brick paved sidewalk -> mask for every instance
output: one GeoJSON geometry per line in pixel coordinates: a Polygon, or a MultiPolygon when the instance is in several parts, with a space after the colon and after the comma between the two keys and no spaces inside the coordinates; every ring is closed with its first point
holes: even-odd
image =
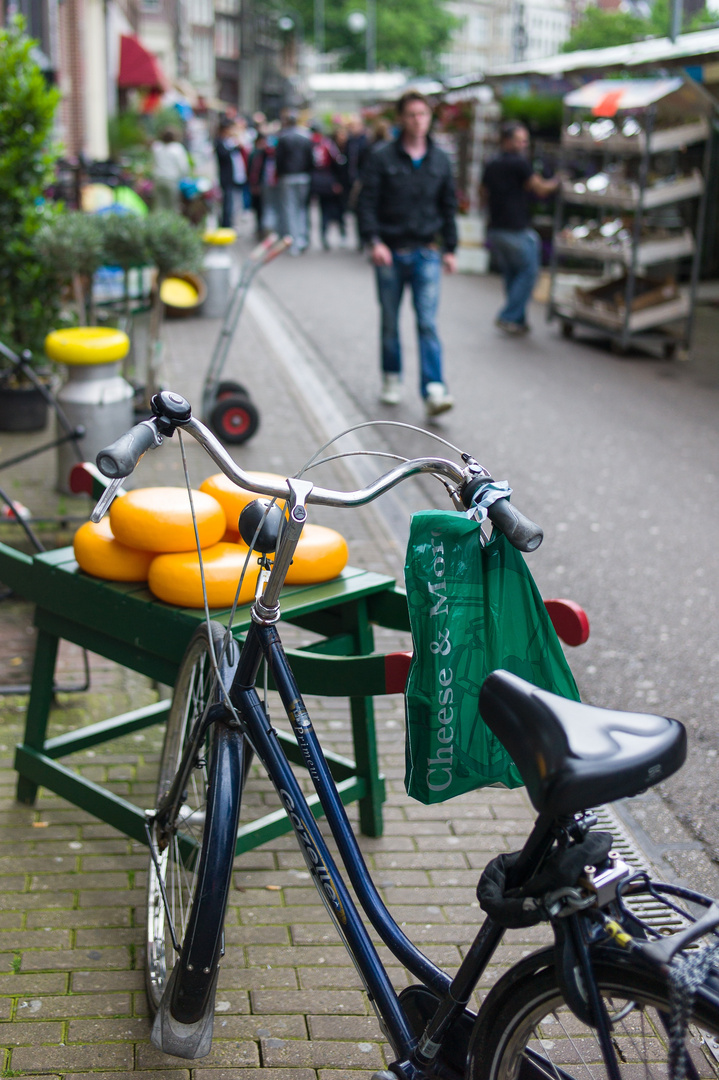
{"type": "MultiPolygon", "coordinates": [[[[14,803],[14,775],[5,756],[0,814],[0,926],[2,930],[0,989],[5,1075],[51,1074],[69,1077],[91,1072],[133,1073],[162,1069],[187,1073],[187,1062],[161,1055],[150,1044],[143,983],[144,889],[148,856],[142,847],[52,795],[42,795],[33,809],[14,803]]],[[[192,1068],[196,1076],[239,1077],[244,1070],[262,1068],[263,1076],[308,1078],[313,1074],[330,1080],[383,1066],[386,1060],[383,1040],[350,960],[317,898],[294,840],[287,835],[238,859],[226,929],[227,951],[220,974],[214,1046],[211,1055],[192,1068]]],[[[383,768],[389,781],[383,838],[361,841],[365,857],[394,916],[435,962],[455,969],[480,917],[474,891],[481,868],[496,851],[514,848],[525,838],[530,819],[523,792],[487,792],[461,798],[444,807],[426,808],[409,802],[403,791],[403,716],[399,697],[379,702],[378,726],[383,768]]],[[[144,806],[151,802],[162,731],[152,729],[68,760],[84,774],[144,806]]],[[[335,702],[307,699],[325,746],[347,754],[350,744],[348,714],[335,702]]],[[[250,817],[277,803],[256,769],[247,789],[243,816],[250,817]]],[[[482,985],[490,985],[502,967],[542,937],[531,931],[503,947],[482,985]]],[[[12,706],[12,721],[2,729],[7,746],[21,731],[21,708],[12,706]]],[[[398,987],[408,978],[382,945],[380,953],[398,987]]],[[[69,698],[55,714],[62,725],[77,702],[69,698]]]]}
{"type": "MultiPolygon", "coordinates": [[[[0,755],[0,1028],[4,1076],[119,1077],[168,1071],[178,1076],[272,1080],[336,1080],[367,1073],[387,1063],[385,1043],[349,958],[317,898],[294,840],[286,835],[238,859],[226,929],[227,952],[221,969],[213,1053],[194,1064],[161,1055],[151,1046],[143,986],[146,850],[55,796],[43,792],[33,809],[15,803],[12,748],[22,732],[25,698],[1,698],[0,755]]],[[[384,898],[397,920],[436,963],[455,969],[481,918],[474,891],[482,867],[496,852],[516,848],[527,835],[532,818],[524,792],[486,791],[430,809],[409,801],[404,793],[404,720],[400,696],[377,701],[377,723],[382,767],[388,781],[384,837],[362,840],[362,849],[384,898]]],[[[242,466],[287,473],[301,463],[317,445],[299,402],[279,384],[278,369],[249,320],[244,319],[233,362],[240,378],[247,377],[262,418],[260,433],[236,454],[242,466]]],[[[142,806],[152,805],[162,730],[153,728],[65,760],[80,772],[142,806]]],[[[94,657],[91,692],[59,695],[53,718],[53,734],[153,701],[159,692],[147,680],[94,657]]],[[[208,320],[189,320],[167,326],[174,386],[195,400],[218,326],[208,320]]],[[[353,564],[399,575],[402,559],[371,509],[336,517],[317,515],[346,533],[353,564]]],[[[352,753],[348,711],[342,701],[307,698],[324,746],[342,753],[352,753]]],[[[19,475],[25,501],[37,512],[52,513],[57,504],[50,476],[34,464],[19,475]]],[[[181,483],[176,447],[168,447],[145,458],[137,484],[181,483]]],[[[486,988],[507,964],[542,940],[542,930],[510,935],[482,983],[486,988]]],[[[256,766],[246,793],[243,817],[250,818],[277,804],[256,766]]],[[[66,645],[60,654],[59,681],[73,682],[80,672],[80,651],[66,645]]],[[[212,470],[194,446],[189,448],[194,485],[212,470]]],[[[409,979],[383,945],[379,951],[399,988],[409,979]]],[[[406,644],[385,631],[377,633],[377,647],[386,650],[406,644]]],[[[85,513],[85,501],[69,499],[64,506],[85,513]]],[[[25,630],[16,619],[13,650],[25,630]]],[[[340,472],[330,470],[326,482],[341,484],[340,472]]]]}

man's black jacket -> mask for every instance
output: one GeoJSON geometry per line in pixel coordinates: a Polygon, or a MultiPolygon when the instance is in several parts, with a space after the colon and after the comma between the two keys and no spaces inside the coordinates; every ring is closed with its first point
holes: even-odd
{"type": "Polygon", "coordinates": [[[453,252],[457,245],[455,188],[448,157],[428,138],[426,156],[419,167],[414,166],[410,157],[402,147],[400,138],[368,154],[362,176],[362,184],[357,209],[360,234],[365,242],[378,238],[394,249],[433,241],[440,235],[445,252],[453,252]]]}
{"type": "Polygon", "coordinates": [[[215,149],[218,165],[218,177],[221,188],[233,187],[234,182],[234,172],[232,162],[232,153],[235,152],[228,147],[222,138],[218,137],[215,142],[215,149]]]}
{"type": "Polygon", "coordinates": [[[294,128],[289,128],[279,134],[276,149],[276,173],[279,178],[287,175],[310,174],[313,168],[313,150],[312,143],[309,137],[294,128]]]}

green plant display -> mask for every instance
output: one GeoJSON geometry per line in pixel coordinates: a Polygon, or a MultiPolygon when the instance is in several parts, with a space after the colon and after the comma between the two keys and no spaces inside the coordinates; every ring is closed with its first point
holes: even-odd
{"type": "Polygon", "coordinates": [[[149,259],[146,236],[146,219],[132,214],[113,214],[104,215],[100,218],[103,240],[104,261],[106,265],[117,266],[125,270],[147,263],[149,259]]]}
{"type": "Polygon", "coordinates": [[[534,136],[539,133],[559,133],[562,122],[562,103],[561,98],[554,96],[544,96],[535,94],[531,96],[507,95],[501,98],[501,104],[502,116],[504,120],[520,120],[534,136]]]}
{"type": "Polygon", "coordinates": [[[163,305],[160,295],[160,288],[165,277],[174,270],[199,270],[202,259],[202,243],[200,235],[188,220],[171,211],[161,211],[149,215],[144,221],[146,242],[149,261],[156,266],[158,272],[153,296],[148,343],[148,351],[146,368],[147,374],[145,391],[148,404],[157,387],[157,374],[161,349],[161,333],[163,314],[163,305]]]}
{"type": "Polygon", "coordinates": [[[28,349],[40,360],[45,334],[54,326],[59,308],[60,288],[54,269],[38,256],[34,241],[42,227],[53,219],[58,209],[44,202],[43,193],[52,178],[55,154],[49,140],[59,92],[49,86],[31,53],[34,42],[25,35],[23,19],[16,18],[6,27],[0,28],[0,235],[2,239],[3,256],[0,262],[0,339],[18,351],[28,349]]]}
{"type": "Polygon", "coordinates": [[[115,160],[128,155],[132,157],[144,154],[147,150],[150,138],[142,119],[138,113],[130,112],[122,112],[110,118],[108,122],[108,138],[111,157],[115,160]]]}
{"type": "Polygon", "coordinates": [[[120,267],[124,272],[125,285],[124,290],[127,313],[132,306],[129,291],[129,273],[132,268],[145,265],[151,261],[147,243],[147,218],[142,218],[132,214],[107,214],[102,217],[102,223],[104,243],[104,261],[106,265],[120,267]]]}
{"type": "Polygon", "coordinates": [[[149,215],[144,221],[145,242],[149,261],[157,267],[160,277],[164,277],[174,269],[196,270],[200,269],[202,258],[202,243],[200,235],[188,220],[171,211],[161,211],[149,215]]]}
{"type": "Polygon", "coordinates": [[[92,283],[93,275],[106,260],[103,221],[99,218],[76,211],[61,214],[39,231],[34,246],[40,258],[47,266],[52,267],[61,283],[71,282],[80,324],[84,325],[88,320],[93,323],[92,283]]]}

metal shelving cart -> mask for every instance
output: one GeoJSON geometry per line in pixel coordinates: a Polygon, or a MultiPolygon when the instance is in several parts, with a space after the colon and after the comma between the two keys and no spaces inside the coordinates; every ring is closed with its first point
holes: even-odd
{"type": "Polygon", "coordinates": [[[666,356],[689,354],[695,297],[699,274],[706,200],[705,178],[710,173],[712,101],[698,84],[681,77],[657,79],[597,80],[566,95],[560,167],[566,176],[556,200],[548,318],[558,318],[565,337],[582,327],[603,334],[615,352],[624,352],[633,344],[659,348],[666,356]]]}

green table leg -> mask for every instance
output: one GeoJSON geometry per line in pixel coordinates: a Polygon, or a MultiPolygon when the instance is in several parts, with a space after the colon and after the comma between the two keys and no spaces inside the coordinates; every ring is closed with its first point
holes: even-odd
{"type": "MultiPolygon", "coordinates": [[[[26,716],[24,745],[34,750],[42,751],[45,743],[49,714],[53,699],[54,675],[59,641],[56,636],[40,629],[38,633],[32,675],[30,696],[26,716]]],[[[17,788],[17,800],[23,803],[33,806],[37,794],[38,784],[20,773],[17,788]]],[[[17,759],[14,767],[18,768],[17,759]]]]}
{"type": "Polygon", "coordinates": [[[350,699],[351,714],[355,759],[357,767],[357,775],[365,780],[368,793],[359,800],[360,827],[362,834],[373,837],[380,837],[383,832],[383,819],[382,806],[385,796],[385,788],[384,779],[379,772],[377,762],[377,748],[373,699],[369,697],[350,699]]]}
{"type": "MultiPolygon", "coordinates": [[[[364,835],[378,837],[383,834],[383,821],[382,806],[385,796],[384,778],[379,774],[374,707],[372,696],[350,698],[350,703],[354,750],[358,776],[365,780],[368,792],[359,800],[360,828],[364,835]]],[[[351,611],[344,609],[343,614],[348,616],[346,627],[352,634],[354,641],[354,654],[361,655],[372,653],[374,649],[373,629],[369,620],[366,599],[361,599],[351,606],[351,611]]]]}

